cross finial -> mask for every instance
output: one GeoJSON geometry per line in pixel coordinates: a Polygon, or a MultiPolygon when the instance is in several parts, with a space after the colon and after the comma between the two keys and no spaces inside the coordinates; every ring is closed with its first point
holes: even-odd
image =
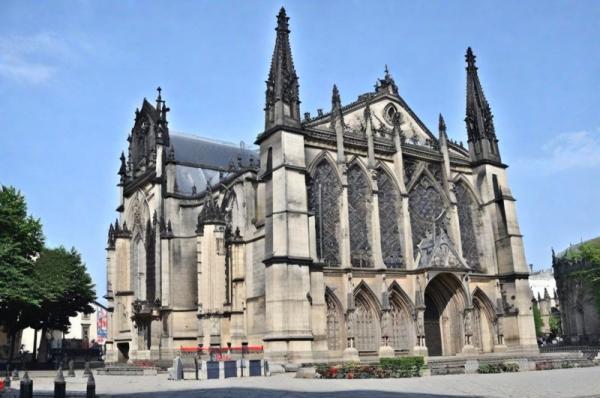
{"type": "Polygon", "coordinates": [[[385,74],[386,76],[389,75],[388,65],[386,63],[385,65],[385,74]]]}

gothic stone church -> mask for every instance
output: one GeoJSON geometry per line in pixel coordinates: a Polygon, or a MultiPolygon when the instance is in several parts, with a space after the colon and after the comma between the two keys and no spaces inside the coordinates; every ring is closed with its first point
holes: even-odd
{"type": "Polygon", "coordinates": [[[331,111],[301,114],[298,78],[290,49],[288,18],[283,8],[277,17],[276,40],[266,87],[265,130],[256,137],[256,151],[169,131],[166,105],[159,92],[155,105],[144,99],[128,139],[128,154],[121,155],[119,219],[109,227],[107,255],[108,281],[107,298],[111,308],[108,361],[171,359],[183,347],[219,347],[262,346],[267,359],[282,362],[354,360],[408,354],[442,356],[537,350],[522,237],[489,105],[482,90],[472,50],[466,50],[466,124],[468,148],[449,139],[441,115],[437,135],[431,132],[404,101],[388,69],[373,90],[344,105],[337,87],[333,86],[331,111]]]}

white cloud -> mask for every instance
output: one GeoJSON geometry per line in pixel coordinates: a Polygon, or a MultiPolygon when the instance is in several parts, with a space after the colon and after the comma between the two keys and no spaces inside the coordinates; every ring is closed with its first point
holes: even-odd
{"type": "Polygon", "coordinates": [[[54,77],[60,66],[69,63],[75,62],[81,53],[90,51],[85,46],[72,41],[68,41],[49,33],[40,33],[32,36],[10,36],[0,37],[0,77],[26,83],[35,84],[43,83],[54,77]]]}
{"type": "Polygon", "coordinates": [[[562,133],[555,136],[542,146],[542,156],[537,158],[519,161],[521,166],[534,172],[542,172],[550,174],[572,169],[586,169],[600,167],[600,129],[589,131],[583,131],[562,133]]]}

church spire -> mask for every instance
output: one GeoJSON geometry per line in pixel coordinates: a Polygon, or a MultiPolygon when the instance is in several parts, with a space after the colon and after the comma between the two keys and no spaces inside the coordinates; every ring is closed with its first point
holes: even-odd
{"type": "Polygon", "coordinates": [[[265,115],[265,131],[276,126],[283,126],[300,127],[299,90],[298,77],[294,68],[289,38],[289,19],[286,14],[285,9],[282,7],[277,17],[276,40],[269,75],[267,81],[265,115]]]}
{"type": "Polygon", "coordinates": [[[469,147],[472,159],[476,161],[491,161],[500,162],[500,156],[493,121],[493,117],[490,106],[486,99],[479,79],[475,62],[476,58],[470,46],[466,53],[467,89],[466,116],[465,120],[467,128],[469,147]]]}

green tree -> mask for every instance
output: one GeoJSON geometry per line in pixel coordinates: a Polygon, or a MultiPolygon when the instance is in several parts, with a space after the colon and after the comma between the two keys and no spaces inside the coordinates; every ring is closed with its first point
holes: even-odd
{"type": "Polygon", "coordinates": [[[74,248],[68,250],[61,246],[55,249],[44,249],[35,261],[34,276],[38,291],[42,296],[39,309],[27,315],[31,327],[36,330],[42,330],[42,336],[45,336],[47,330],[59,330],[67,333],[70,326],[69,318],[75,316],[78,312],[89,313],[94,311],[90,304],[96,298],[94,286],[79,253],[74,248]]]}
{"type": "Polygon", "coordinates": [[[577,249],[572,255],[573,259],[589,263],[591,267],[574,273],[574,277],[581,279],[586,284],[591,287],[591,291],[593,292],[598,313],[600,316],[600,245],[587,243],[580,246],[577,249]]]}
{"type": "Polygon", "coordinates": [[[8,333],[11,343],[9,361],[13,359],[15,335],[28,324],[27,314],[39,308],[40,298],[35,286],[33,275],[34,259],[43,248],[44,238],[40,221],[27,214],[27,206],[24,196],[13,187],[1,186],[0,191],[0,324],[8,333]]]}

